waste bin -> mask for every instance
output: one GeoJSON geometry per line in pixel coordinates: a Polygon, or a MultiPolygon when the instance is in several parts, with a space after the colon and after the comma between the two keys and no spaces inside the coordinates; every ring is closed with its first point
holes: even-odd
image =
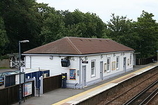
{"type": "Polygon", "coordinates": [[[66,84],[67,77],[67,73],[62,73],[62,88],[66,88],[67,87],[66,84]]]}

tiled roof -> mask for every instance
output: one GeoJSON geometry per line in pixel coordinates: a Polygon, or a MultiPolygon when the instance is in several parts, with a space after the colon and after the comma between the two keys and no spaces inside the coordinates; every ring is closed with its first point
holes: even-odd
{"type": "Polygon", "coordinates": [[[58,40],[44,45],[38,47],[24,52],[24,54],[87,54],[104,53],[110,52],[125,51],[133,51],[134,49],[128,47],[118,43],[114,41],[109,39],[95,38],[88,38],[72,37],[65,37],[63,38],[58,40]]]}

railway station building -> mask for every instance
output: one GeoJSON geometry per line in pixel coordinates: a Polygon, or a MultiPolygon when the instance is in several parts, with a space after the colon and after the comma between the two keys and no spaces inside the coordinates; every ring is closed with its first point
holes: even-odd
{"type": "Polygon", "coordinates": [[[133,59],[134,49],[130,48],[126,46],[109,39],[96,38],[92,38],[70,37],[65,37],[63,38],[55,41],[24,52],[23,54],[25,57],[25,67],[24,71],[27,71],[34,72],[34,69],[38,69],[38,68],[42,69],[49,70],[50,74],[50,76],[58,75],[63,73],[67,73],[67,87],[70,88],[83,88],[87,86],[92,85],[101,81],[112,77],[123,73],[128,71],[133,70],[133,63],[134,65],[133,59]]]}

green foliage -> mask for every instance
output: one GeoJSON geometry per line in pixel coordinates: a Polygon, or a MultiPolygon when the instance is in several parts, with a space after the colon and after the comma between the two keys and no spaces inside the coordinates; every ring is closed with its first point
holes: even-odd
{"type": "Polygon", "coordinates": [[[0,69],[9,69],[11,68],[5,67],[0,67],[0,69]]]}
{"type": "Polygon", "coordinates": [[[126,17],[121,16],[123,17],[115,16],[113,13],[112,16],[112,20],[111,18],[107,25],[108,27],[109,33],[106,35],[116,41],[121,43],[134,49],[135,49],[136,52],[140,52],[140,58],[147,58],[155,55],[156,53],[156,49],[158,49],[158,29],[158,25],[155,20],[152,19],[153,16],[155,16],[151,13],[147,13],[149,12],[142,11],[142,13],[140,17],[139,17],[137,22],[134,22],[126,17]]]}
{"type": "Polygon", "coordinates": [[[143,11],[137,21],[133,21],[123,16],[115,16],[115,14],[110,15],[112,18],[107,23],[107,24],[102,21],[95,13],[84,13],[78,10],[71,12],[67,10],[64,11],[60,10],[56,10],[52,7],[49,7],[48,4],[38,3],[34,0],[1,0],[0,3],[0,56],[6,55],[8,53],[13,53],[18,52],[18,41],[26,39],[30,40],[30,43],[23,45],[22,52],[40,45],[48,43],[66,36],[80,37],[97,38],[109,38],[132,48],[137,52],[140,52],[141,58],[149,57],[155,55],[156,51],[158,48],[158,23],[153,19],[154,15],[150,13],[143,11]]]}
{"type": "Polygon", "coordinates": [[[64,28],[64,23],[62,18],[61,15],[54,11],[53,12],[55,13],[52,13],[48,11],[48,14],[46,14],[47,16],[43,19],[43,23],[41,32],[40,36],[42,39],[43,44],[56,40],[62,37],[62,35],[60,35],[60,33],[64,28]]]}
{"type": "Polygon", "coordinates": [[[83,37],[93,37],[93,36],[101,38],[101,37],[106,36],[105,31],[106,26],[100,18],[94,14],[88,13],[82,13],[81,11],[77,10],[73,11],[75,12],[63,11],[52,11],[51,7],[50,9],[47,9],[47,12],[42,16],[46,17],[43,19],[43,24],[40,36],[42,36],[41,37],[43,44],[56,40],[65,36],[83,37]]]}
{"type": "Polygon", "coordinates": [[[73,11],[75,12],[69,12],[67,11],[63,12],[65,25],[66,28],[71,27],[71,24],[74,28],[74,24],[77,29],[78,30],[76,35],[82,37],[90,37],[95,36],[99,38],[104,37],[102,36],[106,36],[105,35],[106,24],[97,16],[95,15],[97,14],[91,13],[82,13],[81,11],[77,10],[73,11]]]}
{"type": "Polygon", "coordinates": [[[9,56],[7,55],[2,55],[4,56],[0,56],[0,60],[7,59],[9,59],[9,56]]]}
{"type": "Polygon", "coordinates": [[[6,32],[3,19],[0,17],[0,59],[1,57],[4,53],[6,49],[5,50],[5,45],[9,42],[6,32]]]}
{"type": "Polygon", "coordinates": [[[128,19],[126,18],[128,17],[120,16],[122,17],[118,16],[115,16],[115,14],[112,14],[112,20],[111,18],[107,25],[108,27],[109,32],[108,35],[110,37],[114,40],[119,41],[117,42],[122,42],[122,37],[127,36],[127,34],[131,33],[132,29],[131,31],[132,25],[132,20],[128,19]]]}
{"type": "Polygon", "coordinates": [[[137,32],[134,31],[135,25],[135,21],[134,23],[131,19],[127,19],[127,17],[121,16],[122,17],[118,16],[115,16],[115,14],[112,14],[112,20],[111,18],[107,25],[108,27],[109,34],[108,32],[107,35],[107,36],[118,42],[130,47],[136,50],[137,48],[137,42],[139,41],[139,37],[137,33],[137,32]]]}
{"type": "Polygon", "coordinates": [[[5,28],[3,19],[0,17],[0,47],[2,47],[8,42],[8,38],[7,37],[5,28]]]}
{"type": "Polygon", "coordinates": [[[137,28],[136,26],[135,30],[138,34],[140,38],[140,39],[139,43],[136,44],[139,44],[139,48],[138,51],[141,52],[141,58],[145,58],[153,56],[155,53],[156,55],[156,51],[158,47],[157,43],[158,41],[158,25],[154,19],[153,20],[154,15],[151,13],[147,13],[149,12],[142,11],[142,13],[140,17],[138,17],[138,20],[136,24],[137,28]]]}
{"type": "MultiPolygon", "coordinates": [[[[8,52],[5,53],[8,53],[17,52],[18,48],[18,41],[26,39],[29,39],[32,46],[37,46],[37,42],[36,40],[38,37],[39,32],[40,34],[40,26],[41,22],[39,17],[40,15],[37,10],[36,6],[36,2],[33,0],[1,0],[0,3],[0,7],[1,15],[3,19],[5,24],[5,28],[6,30],[7,36],[10,42],[8,45],[7,50],[8,48],[8,52]]],[[[28,49],[30,49],[26,46],[25,46],[24,50],[28,49]]]]}

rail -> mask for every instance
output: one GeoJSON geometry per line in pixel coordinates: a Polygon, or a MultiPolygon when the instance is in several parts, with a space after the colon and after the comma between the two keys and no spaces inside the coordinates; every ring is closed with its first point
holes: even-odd
{"type": "Polygon", "coordinates": [[[145,99],[139,104],[143,105],[148,105],[158,94],[158,88],[156,89],[145,99]]]}
{"type": "MultiPolygon", "coordinates": [[[[147,91],[153,87],[158,84],[158,80],[152,83],[147,87],[144,89],[139,93],[135,96],[123,104],[124,105],[132,105],[132,104],[137,102],[138,99],[140,101],[140,97],[144,94],[148,92],[147,91]]],[[[143,101],[140,102],[139,101],[139,105],[143,105],[145,102],[150,100],[150,95],[151,97],[155,95],[155,91],[157,94],[156,90],[157,92],[157,89],[155,90],[150,94],[146,97],[149,97],[141,100],[143,101]],[[154,93],[154,94],[153,95],[153,93],[154,93]]]]}
{"type": "Polygon", "coordinates": [[[132,87],[126,91],[119,95],[114,98],[106,103],[106,105],[110,105],[108,104],[112,103],[119,98],[127,93],[135,88],[139,87],[137,86],[143,84],[144,82],[152,78],[152,77],[157,75],[158,73],[157,73],[153,75],[140,82],[139,84],[132,87]]]}

